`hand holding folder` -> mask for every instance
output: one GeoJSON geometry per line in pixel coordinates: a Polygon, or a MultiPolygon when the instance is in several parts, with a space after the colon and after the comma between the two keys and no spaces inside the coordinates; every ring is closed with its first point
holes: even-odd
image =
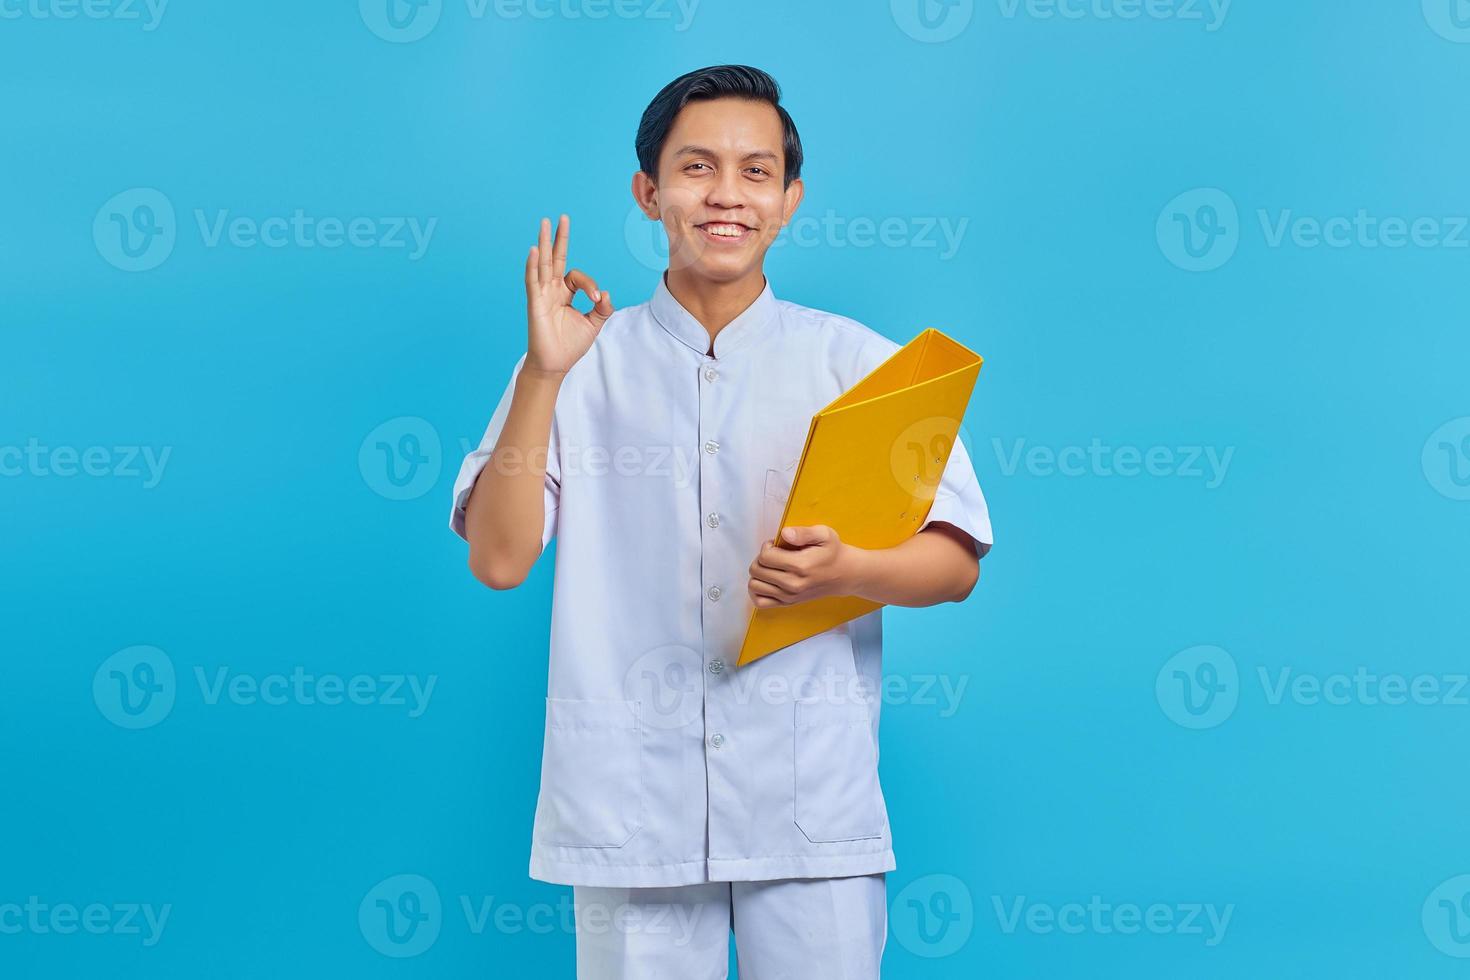
{"type": "MultiPolygon", "coordinates": [[[[786,527],[822,524],[831,527],[843,542],[870,550],[894,547],[915,534],[927,517],[984,359],[934,328],[925,330],[814,416],[775,540],[782,547],[780,531],[786,527]]],[[[833,596],[790,605],[754,609],[737,662],[742,666],[777,650],[877,609],[881,604],[855,596],[833,596]]]]}

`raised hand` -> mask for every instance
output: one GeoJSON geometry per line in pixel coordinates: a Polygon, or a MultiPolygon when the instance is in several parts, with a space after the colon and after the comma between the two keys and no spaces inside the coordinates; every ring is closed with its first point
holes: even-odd
{"type": "Polygon", "coordinates": [[[525,368],[552,374],[565,374],[590,348],[613,309],[608,292],[600,290],[593,278],[578,270],[566,271],[569,236],[569,217],[563,213],[559,218],[553,243],[549,218],[541,220],[538,245],[531,247],[526,263],[525,276],[528,305],[528,348],[525,368]],[[572,301],[578,291],[585,293],[595,305],[585,314],[574,308],[572,301]]]}

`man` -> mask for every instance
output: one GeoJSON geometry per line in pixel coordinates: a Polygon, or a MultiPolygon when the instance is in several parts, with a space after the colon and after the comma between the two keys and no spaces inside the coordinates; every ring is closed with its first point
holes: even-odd
{"type": "Polygon", "coordinates": [[[688,73],[663,88],[641,117],[632,192],[643,212],[667,230],[671,261],[649,302],[617,311],[607,290],[582,271],[568,270],[569,220],[544,221],[525,263],[529,340],[478,449],[466,458],[456,484],[451,525],[469,541],[473,574],[494,589],[518,586],[554,534],[557,539],[544,751],[530,870],[536,879],[575,886],[579,978],[667,977],[688,980],[725,977],[732,927],[742,978],[877,978],[886,936],[885,872],[896,867],[877,770],[881,609],[737,669],[734,663],[752,606],[786,605],[829,595],[858,595],[886,604],[921,606],[966,598],[992,538],[986,506],[964,448],[956,441],[927,522],[911,539],[886,551],[855,548],[824,526],[787,529],[784,548],[771,543],[811,415],[886,359],[898,345],[855,321],[777,300],[762,270],[766,251],[802,201],[800,139],[771,76],[751,67],[719,66],[688,73]],[[578,291],[594,304],[585,314],[571,304],[578,291]]]}

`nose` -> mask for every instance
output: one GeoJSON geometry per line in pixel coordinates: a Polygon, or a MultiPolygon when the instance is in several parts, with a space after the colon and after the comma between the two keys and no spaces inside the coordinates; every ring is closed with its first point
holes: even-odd
{"type": "Polygon", "coordinates": [[[738,170],[725,169],[707,186],[706,205],[713,210],[728,210],[744,208],[743,189],[740,183],[741,178],[738,170]]]}

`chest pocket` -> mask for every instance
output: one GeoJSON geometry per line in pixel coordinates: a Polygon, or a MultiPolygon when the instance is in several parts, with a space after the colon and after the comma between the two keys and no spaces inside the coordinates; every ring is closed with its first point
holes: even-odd
{"type": "Polygon", "coordinates": [[[766,469],[762,516],[762,540],[767,541],[774,539],[791,490],[799,457],[794,457],[781,469],[766,469]]]}

